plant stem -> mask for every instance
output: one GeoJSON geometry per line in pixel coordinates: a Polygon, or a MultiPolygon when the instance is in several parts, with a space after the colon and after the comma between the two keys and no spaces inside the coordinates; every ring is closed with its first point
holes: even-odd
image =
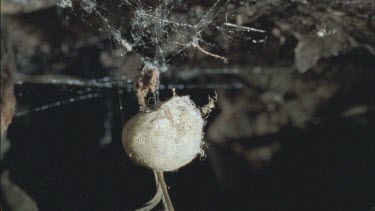
{"type": "Polygon", "coordinates": [[[174,209],[169,195],[167,186],[165,181],[163,172],[161,171],[157,171],[156,173],[159,181],[159,185],[160,184],[163,191],[164,197],[164,198],[168,211],[174,211],[174,209]]]}

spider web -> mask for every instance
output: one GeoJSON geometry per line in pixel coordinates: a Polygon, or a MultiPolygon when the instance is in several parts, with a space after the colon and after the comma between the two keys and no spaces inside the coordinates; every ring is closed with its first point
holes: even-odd
{"type": "Polygon", "coordinates": [[[91,15],[96,16],[98,20],[103,27],[98,29],[107,33],[108,38],[112,40],[114,44],[113,49],[120,48],[122,51],[121,56],[132,53],[139,55],[141,57],[144,64],[151,64],[159,66],[161,70],[167,71],[166,66],[177,56],[183,56],[188,49],[195,48],[204,53],[210,56],[224,60],[225,55],[218,55],[211,52],[211,50],[218,50],[217,44],[208,41],[204,38],[207,30],[227,38],[229,41],[240,38],[247,40],[251,40],[255,43],[260,43],[265,41],[267,36],[263,34],[261,39],[253,39],[250,35],[245,33],[251,32],[264,34],[266,31],[259,29],[239,25],[232,23],[234,6],[229,0],[218,0],[203,6],[192,1],[175,1],[169,0],[151,1],[147,5],[146,1],[119,0],[116,11],[112,11],[114,2],[105,2],[99,3],[94,0],[81,0],[79,5],[75,5],[69,0],[64,0],[60,5],[73,15],[80,16],[82,21],[92,25],[86,18],[91,15]],[[124,14],[130,17],[124,17],[123,9],[130,14],[124,14]]]}
{"type": "MultiPolygon", "coordinates": [[[[177,57],[184,59],[188,58],[187,51],[193,49],[220,61],[227,63],[224,51],[212,40],[206,39],[206,30],[219,34],[230,41],[239,38],[254,40],[249,36],[245,36],[247,32],[265,33],[265,31],[232,23],[227,19],[230,14],[228,8],[229,1],[218,0],[203,6],[189,2],[167,0],[145,3],[141,1],[121,0],[114,11],[112,7],[114,3],[110,1],[98,2],[94,0],[83,0],[78,3],[70,0],[62,0],[58,5],[68,14],[79,18],[90,27],[98,27],[97,31],[104,31],[111,41],[112,57],[118,49],[122,58],[135,54],[141,58],[143,68],[155,68],[162,73],[167,73],[173,71],[178,71],[177,77],[188,79],[200,74],[237,74],[237,69],[219,68],[214,69],[202,68],[184,70],[173,65],[173,60],[177,57]],[[124,13],[116,12],[122,9],[131,13],[129,17],[122,17],[124,13]],[[97,23],[92,23],[89,19],[90,15],[96,17],[97,23]],[[221,19],[221,23],[225,17],[224,25],[216,23],[216,19],[221,19]],[[190,8],[186,14],[186,7],[190,8]]],[[[21,86],[25,83],[46,84],[65,87],[77,87],[70,92],[77,96],[62,99],[29,109],[19,109],[15,116],[22,117],[34,112],[40,112],[73,103],[90,99],[103,98],[101,90],[106,89],[117,88],[119,104],[122,113],[124,92],[134,92],[133,81],[119,71],[122,62],[120,58],[114,74],[101,78],[90,80],[72,77],[46,74],[36,77],[17,75],[15,83],[21,86]]],[[[241,89],[243,85],[239,83],[201,83],[187,84],[169,83],[159,85],[159,90],[172,89],[241,89]]],[[[106,99],[107,113],[103,124],[104,134],[99,143],[103,146],[110,144],[112,139],[111,129],[114,117],[113,99],[106,99]]],[[[161,200],[161,192],[159,187],[156,196],[143,208],[154,207],[161,200]]],[[[266,39],[261,39],[253,42],[262,42],[266,39]]]]}
{"type": "MultiPolygon", "coordinates": [[[[118,63],[112,75],[97,79],[87,80],[78,78],[47,74],[35,78],[18,76],[15,84],[22,85],[22,83],[49,84],[64,87],[81,87],[80,91],[72,91],[73,96],[48,103],[29,109],[21,109],[17,111],[16,116],[21,117],[34,112],[40,112],[80,101],[96,98],[103,98],[102,90],[117,87],[120,110],[123,110],[123,94],[134,91],[132,80],[119,70],[124,58],[135,55],[141,58],[142,68],[157,68],[161,73],[178,72],[175,77],[189,79],[200,74],[214,75],[219,74],[238,74],[236,68],[194,68],[184,69],[174,65],[172,61],[178,57],[183,60],[188,59],[187,52],[192,49],[222,61],[226,63],[225,52],[212,40],[205,40],[207,31],[216,33],[230,42],[237,39],[251,40],[256,43],[260,43],[266,40],[266,31],[233,23],[233,7],[228,0],[219,0],[211,2],[198,4],[192,1],[174,1],[170,0],[152,1],[133,1],[129,0],[109,1],[84,0],[77,2],[69,0],[63,0],[57,5],[63,9],[63,14],[69,22],[69,16],[78,17],[82,22],[95,29],[104,32],[111,41],[112,57],[118,63]],[[252,38],[249,33],[257,33],[262,34],[262,38],[257,40],[252,38]],[[115,58],[116,52],[120,52],[120,58],[115,58]],[[218,50],[222,55],[217,54],[218,50]]],[[[172,89],[240,89],[244,86],[239,83],[216,83],[187,84],[169,83],[160,85],[159,90],[172,89]]],[[[110,98],[106,103],[108,109],[106,118],[104,122],[105,134],[100,143],[104,145],[109,144],[111,139],[110,129],[113,117],[112,103],[110,98]]]]}

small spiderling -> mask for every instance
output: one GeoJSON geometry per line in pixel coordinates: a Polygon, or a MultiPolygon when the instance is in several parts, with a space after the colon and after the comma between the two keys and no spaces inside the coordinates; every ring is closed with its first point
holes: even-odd
{"type": "Polygon", "coordinates": [[[217,102],[217,94],[215,91],[215,95],[212,97],[208,96],[208,100],[209,102],[201,108],[201,113],[204,119],[207,119],[209,115],[212,111],[214,108],[215,110],[215,102],[217,102]]]}

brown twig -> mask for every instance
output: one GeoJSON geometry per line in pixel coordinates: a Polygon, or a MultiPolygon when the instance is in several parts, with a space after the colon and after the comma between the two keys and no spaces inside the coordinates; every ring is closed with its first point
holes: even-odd
{"type": "Polygon", "coordinates": [[[192,46],[196,48],[203,53],[218,59],[220,59],[226,64],[228,64],[228,59],[222,56],[215,54],[209,52],[205,50],[199,45],[198,41],[194,41],[192,44],[192,46]]]}

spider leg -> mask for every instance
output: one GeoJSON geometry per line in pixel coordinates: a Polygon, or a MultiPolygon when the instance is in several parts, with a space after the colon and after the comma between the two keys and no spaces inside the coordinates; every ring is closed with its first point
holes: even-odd
{"type": "Polygon", "coordinates": [[[215,103],[217,100],[217,96],[218,98],[217,94],[216,90],[215,92],[214,90],[215,94],[213,97],[215,103]]]}

